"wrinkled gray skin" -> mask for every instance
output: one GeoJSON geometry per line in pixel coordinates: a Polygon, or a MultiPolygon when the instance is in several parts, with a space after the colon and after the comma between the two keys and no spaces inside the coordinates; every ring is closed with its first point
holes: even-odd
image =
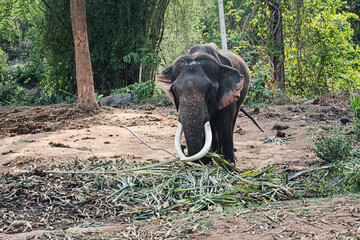
{"type": "MultiPolygon", "coordinates": [[[[235,121],[241,105],[244,101],[248,92],[250,80],[250,75],[248,67],[244,60],[237,55],[229,51],[218,49],[214,43],[209,44],[199,45],[192,47],[189,54],[180,56],[172,65],[163,70],[161,74],[157,76],[157,80],[162,88],[167,94],[179,111],[179,121],[182,123],[189,156],[196,154],[201,150],[204,144],[204,123],[210,121],[211,128],[213,136],[211,151],[223,154],[226,159],[235,164],[233,136],[235,121]]],[[[205,164],[209,163],[211,159],[203,158],[200,160],[205,164]]]]}

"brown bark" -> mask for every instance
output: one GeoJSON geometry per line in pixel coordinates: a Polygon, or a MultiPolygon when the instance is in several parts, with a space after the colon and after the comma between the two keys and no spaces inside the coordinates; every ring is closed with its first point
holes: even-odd
{"type": "Polygon", "coordinates": [[[264,2],[268,5],[271,12],[271,27],[273,30],[273,40],[275,43],[275,47],[273,55],[271,56],[274,67],[274,78],[277,85],[284,93],[285,91],[285,70],[284,65],[285,57],[284,52],[283,29],[282,13],[281,8],[282,7],[281,0],[259,0],[264,2]]]}
{"type": "Polygon", "coordinates": [[[96,99],[94,93],[94,84],[91,63],[87,32],[86,13],[86,0],[70,0],[70,8],[72,27],[73,35],[74,39],[75,53],[76,71],[76,75],[78,95],[78,107],[84,109],[89,110],[93,110],[97,108],[97,104],[96,99]]]}
{"type": "Polygon", "coordinates": [[[277,27],[276,27],[274,35],[275,35],[275,47],[277,51],[274,55],[274,59],[275,77],[278,87],[284,92],[285,92],[285,71],[284,64],[285,58],[284,51],[283,30],[283,25],[281,8],[280,4],[282,3],[279,1],[280,3],[279,3],[278,8],[274,13],[275,21],[277,27]]]}

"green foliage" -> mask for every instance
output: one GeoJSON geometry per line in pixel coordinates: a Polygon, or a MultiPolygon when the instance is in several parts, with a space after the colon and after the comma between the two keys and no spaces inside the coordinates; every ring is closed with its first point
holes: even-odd
{"type": "MultiPolygon", "coordinates": [[[[165,16],[165,22],[164,39],[161,43],[161,50],[160,54],[162,61],[162,66],[167,68],[180,54],[188,53],[190,46],[207,42],[211,39],[209,38],[204,41],[205,35],[212,35],[203,31],[214,32],[218,32],[213,24],[217,25],[218,20],[214,21],[214,16],[216,20],[217,5],[217,1],[187,0],[172,0],[170,3],[165,16]],[[205,26],[205,24],[209,24],[209,26],[205,26]]],[[[217,36],[220,40],[220,35],[217,36]]]]}
{"type": "Polygon", "coordinates": [[[11,70],[9,74],[9,78],[13,81],[28,88],[34,87],[40,83],[45,80],[45,65],[42,58],[39,55],[34,49],[32,49],[23,53],[22,58],[23,62],[27,62],[24,64],[20,64],[13,68],[11,70]]]}
{"type": "Polygon", "coordinates": [[[341,194],[352,193],[356,193],[360,191],[360,158],[352,158],[345,162],[341,161],[334,163],[310,174],[309,179],[304,185],[304,191],[299,191],[297,196],[306,197],[321,197],[341,194]]]}
{"type": "Polygon", "coordinates": [[[32,104],[37,105],[46,105],[60,103],[67,103],[76,105],[77,103],[77,98],[70,96],[53,92],[49,93],[42,91],[40,97],[33,100],[32,104]]]}
{"type": "Polygon", "coordinates": [[[46,69],[46,78],[43,83],[44,87],[44,92],[49,96],[59,94],[61,89],[71,93],[76,93],[75,66],[75,57],[70,15],[70,1],[62,1],[49,0],[43,1],[40,5],[43,13],[37,20],[37,27],[39,31],[39,45],[42,51],[42,55],[46,57],[47,68],[46,69]]]}
{"type": "Polygon", "coordinates": [[[352,109],[353,109],[354,117],[357,128],[360,128],[360,95],[359,95],[355,93],[351,93],[350,91],[350,101],[352,109]]]}
{"type": "Polygon", "coordinates": [[[252,68],[254,69],[250,71],[251,75],[251,79],[249,93],[247,96],[246,102],[263,102],[267,99],[271,97],[271,90],[269,87],[269,83],[271,82],[272,76],[271,77],[272,70],[270,67],[261,62],[259,62],[252,68]]]}
{"type": "MultiPolygon", "coordinates": [[[[242,57],[248,64],[248,65],[254,67],[252,68],[262,68],[262,67],[266,68],[267,63],[263,61],[263,60],[265,56],[261,56],[261,54],[257,52],[256,48],[253,46],[251,44],[241,32],[233,31],[229,28],[227,36],[228,36],[228,48],[235,53],[242,57]],[[261,63],[265,66],[260,66],[259,63],[261,63]]],[[[257,70],[253,69],[253,72],[257,70]]]]}
{"type": "Polygon", "coordinates": [[[148,80],[152,80],[156,72],[157,66],[157,57],[158,47],[162,39],[163,19],[169,0],[133,1],[100,1],[92,0],[87,2],[87,12],[89,43],[96,90],[103,93],[115,88],[120,88],[135,83],[139,77],[139,73],[140,63],[143,64],[142,78],[148,80]],[[130,64],[130,59],[134,60],[130,64]]]}
{"type": "Polygon", "coordinates": [[[0,83],[0,106],[4,106],[7,105],[15,107],[16,106],[26,105],[30,103],[33,99],[32,97],[28,95],[28,90],[9,80],[1,82],[0,83]]]}
{"type": "Polygon", "coordinates": [[[123,57],[123,61],[126,63],[130,64],[132,61],[136,64],[140,63],[144,69],[149,64],[153,64],[160,63],[161,60],[159,56],[158,56],[154,53],[148,53],[149,49],[145,48],[140,48],[139,51],[139,53],[136,52],[136,53],[133,52],[123,57]]]}
{"type": "MultiPolygon", "coordinates": [[[[359,5],[358,0],[351,0],[346,9],[345,2],[338,0],[333,1],[327,0],[305,0],[303,1],[282,1],[282,10],[285,51],[286,92],[293,96],[298,95],[304,97],[318,95],[341,90],[356,89],[360,87],[360,70],[359,66],[360,54],[359,48],[353,41],[354,31],[351,27],[358,22],[358,16],[353,12],[359,12],[359,5]]],[[[257,0],[234,0],[232,1],[224,1],[228,44],[229,48],[244,58],[254,73],[260,62],[273,68],[270,56],[277,54],[279,50],[275,48],[275,43],[273,37],[274,30],[270,23],[273,14],[265,1],[257,0]]],[[[218,17],[216,13],[201,21],[204,25],[203,36],[204,41],[219,43],[218,17]]],[[[274,88],[274,78],[265,84],[261,83],[265,88],[270,89],[274,88]]],[[[254,80],[258,83],[256,76],[254,80]]],[[[274,68],[270,73],[273,74],[274,68]]]]}
{"type": "MultiPolygon", "coordinates": [[[[140,62],[129,63],[129,57],[124,60],[124,56],[132,57],[139,56],[139,61],[146,63],[146,67],[143,66],[143,78],[152,79],[156,71],[157,63],[150,60],[156,58],[163,25],[163,17],[169,0],[135,1],[104,1],[88,0],[87,5],[87,26],[95,89],[100,93],[106,93],[115,88],[123,87],[136,82],[138,78],[140,62]]],[[[74,46],[71,25],[69,1],[47,0],[44,6],[44,14],[39,25],[41,31],[43,50],[47,58],[48,67],[47,74],[46,89],[49,93],[62,89],[72,93],[76,93],[74,46]]]]}
{"type": "Polygon", "coordinates": [[[171,106],[172,104],[171,100],[168,97],[164,91],[156,84],[153,87],[153,92],[151,98],[149,99],[149,103],[152,104],[160,106],[171,106]]]}
{"type": "Polygon", "coordinates": [[[131,94],[135,103],[147,103],[149,100],[151,96],[153,89],[151,81],[147,81],[145,82],[140,82],[133,84],[129,85],[126,87],[114,91],[113,94],[127,93],[131,94]]]}
{"type": "MultiPolygon", "coordinates": [[[[132,64],[132,62],[136,66],[140,66],[139,73],[139,81],[141,81],[140,77],[140,76],[144,77],[140,74],[140,70],[144,75],[144,71],[145,69],[145,73],[155,66],[156,66],[161,62],[161,58],[154,53],[148,53],[149,49],[145,48],[141,48],[140,47],[139,52],[133,52],[123,57],[123,59],[124,63],[128,66],[132,64]]],[[[146,76],[147,79],[150,76],[146,76]]]]}
{"type": "Polygon", "coordinates": [[[7,80],[0,83],[0,106],[7,106],[14,107],[26,105],[45,105],[63,102],[70,103],[76,103],[77,99],[73,98],[73,97],[61,95],[53,92],[51,93],[41,92],[41,96],[37,97],[30,95],[31,90],[28,89],[11,80],[7,80]]]}
{"type": "Polygon", "coordinates": [[[172,103],[164,92],[159,86],[155,85],[150,81],[145,81],[147,82],[140,82],[133,84],[129,85],[126,87],[116,90],[113,91],[112,94],[128,93],[132,95],[133,99],[134,102],[140,104],[145,104],[144,103],[157,105],[162,106],[170,106],[172,103]]]}
{"type": "Polygon", "coordinates": [[[350,136],[345,135],[336,124],[335,124],[327,136],[318,138],[319,139],[314,140],[315,146],[314,151],[317,156],[322,159],[325,160],[328,165],[317,169],[313,169],[309,177],[311,179],[304,186],[306,190],[303,192],[299,191],[299,195],[305,197],[312,196],[310,197],[319,196],[328,196],[334,194],[352,193],[360,191],[360,149],[358,144],[360,140],[359,135],[359,130],[356,126],[354,129],[354,134],[350,136]]]}
{"type": "Polygon", "coordinates": [[[6,44],[15,47],[19,45],[21,41],[27,40],[34,34],[34,30],[35,26],[34,18],[38,16],[37,5],[40,2],[37,0],[15,0],[17,1],[9,0],[2,0],[0,3],[0,44],[6,44]]]}
{"type": "MultiPolygon", "coordinates": [[[[360,0],[347,0],[342,10],[345,11],[347,11],[355,14],[359,16],[360,16],[360,0]]],[[[350,24],[351,22],[352,29],[354,29],[354,36],[353,38],[355,45],[360,45],[360,23],[358,20],[354,19],[350,19],[350,24]]]]}
{"type": "Polygon", "coordinates": [[[101,101],[99,100],[103,98],[103,94],[99,94],[95,92],[95,98],[97,102],[101,101]]]}
{"type": "Polygon", "coordinates": [[[6,53],[0,48],[0,82],[3,82],[5,79],[8,73],[8,57],[6,53]]]}
{"type": "Polygon", "coordinates": [[[286,60],[285,64],[287,81],[287,92],[293,95],[300,95],[305,96],[311,94],[319,95],[330,92],[346,90],[359,87],[359,76],[360,78],[359,63],[360,56],[359,48],[353,44],[352,38],[354,33],[350,23],[351,19],[359,19],[355,14],[339,11],[343,6],[345,2],[338,0],[333,1],[328,0],[324,1],[318,0],[306,0],[302,2],[298,1],[288,1],[285,7],[284,22],[284,32],[287,37],[285,38],[286,60]]]}
{"type": "Polygon", "coordinates": [[[314,141],[315,146],[314,151],[317,156],[321,159],[329,163],[332,163],[346,160],[347,159],[352,156],[354,148],[354,138],[350,136],[345,136],[341,131],[337,125],[335,124],[328,135],[319,138],[314,141]]]}
{"type": "MultiPolygon", "coordinates": [[[[170,65],[180,54],[187,53],[190,47],[196,44],[214,42],[221,48],[217,1],[190,0],[110,1],[87,0],[88,32],[95,88],[99,94],[107,94],[113,89],[125,87],[138,81],[140,64],[142,68],[142,79],[152,80],[157,71],[160,55],[163,67],[170,65]]],[[[275,0],[281,2],[284,36],[286,83],[286,92],[292,96],[308,97],[340,90],[352,90],[360,88],[360,50],[358,46],[360,33],[359,26],[360,0],[343,1],[339,0],[313,0],[293,1],[275,0]]],[[[6,53],[7,57],[0,50],[0,79],[5,81],[7,74],[7,60],[12,61],[19,57],[23,44],[29,42],[37,50],[25,58],[25,65],[11,70],[11,77],[23,86],[29,87],[41,83],[45,102],[63,98],[60,89],[76,94],[74,50],[69,7],[69,1],[41,0],[5,0],[0,2],[0,47],[6,53]]],[[[274,68],[271,56],[280,52],[275,47],[272,19],[274,14],[264,0],[229,0],[224,1],[228,48],[242,57],[249,64],[252,79],[248,101],[259,102],[267,100],[276,95],[274,80],[274,68]]],[[[157,96],[165,96],[159,90],[157,96]]]]}

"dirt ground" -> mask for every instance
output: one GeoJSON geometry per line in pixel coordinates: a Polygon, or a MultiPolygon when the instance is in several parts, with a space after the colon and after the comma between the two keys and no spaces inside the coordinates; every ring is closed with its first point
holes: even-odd
{"type": "MultiPolygon", "coordinates": [[[[40,166],[46,167],[55,163],[70,161],[77,159],[86,161],[97,159],[120,159],[128,161],[141,162],[151,159],[163,161],[175,158],[165,151],[151,149],[146,146],[127,129],[132,130],[139,137],[153,147],[166,149],[175,154],[173,143],[177,124],[177,112],[172,108],[158,108],[148,105],[133,107],[129,109],[101,108],[95,115],[65,104],[52,106],[7,108],[0,107],[0,174],[30,169],[40,166]]],[[[179,219],[154,220],[150,219],[146,222],[133,222],[126,224],[104,226],[72,227],[62,232],[70,237],[80,233],[90,236],[102,234],[111,234],[110,239],[165,239],[174,238],[211,239],[339,239],[360,239],[360,204],[357,200],[359,196],[349,196],[330,199],[296,200],[272,204],[249,210],[239,208],[219,214],[199,214],[185,215],[179,219]]],[[[324,133],[324,126],[336,123],[341,126],[351,125],[353,118],[347,94],[335,94],[303,103],[280,105],[268,105],[264,104],[245,108],[257,121],[265,132],[261,133],[248,118],[240,112],[236,125],[234,139],[237,161],[236,166],[262,168],[275,164],[285,170],[292,172],[310,168],[321,164],[312,151],[313,144],[311,138],[314,134],[319,135],[324,133]],[[265,138],[276,135],[290,143],[285,145],[278,145],[263,142],[265,138]]],[[[22,221],[4,224],[5,220],[0,215],[0,239],[20,239],[58,230],[55,225],[48,229],[32,227],[31,223],[22,221]],[[21,228],[23,232],[15,231],[16,228],[21,228]]]]}

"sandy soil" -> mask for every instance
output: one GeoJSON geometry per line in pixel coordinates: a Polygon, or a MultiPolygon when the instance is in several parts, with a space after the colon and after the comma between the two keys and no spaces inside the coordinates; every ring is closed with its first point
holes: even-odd
{"type": "MultiPolygon", "coordinates": [[[[100,158],[115,158],[132,159],[140,161],[151,159],[163,161],[174,157],[163,151],[156,151],[147,147],[129,131],[121,126],[127,127],[135,133],[142,139],[155,148],[164,148],[175,154],[173,143],[174,137],[177,126],[177,116],[172,108],[155,108],[151,106],[142,106],[137,109],[126,109],[104,108],[99,111],[96,116],[73,107],[65,105],[64,106],[28,107],[12,109],[1,108],[0,128],[0,161],[1,171],[19,169],[32,163],[42,164],[51,161],[64,161],[76,159],[84,160],[95,157],[100,158]]],[[[335,120],[346,119],[351,120],[351,110],[342,106],[325,106],[309,104],[302,105],[287,105],[277,106],[267,105],[246,109],[259,123],[265,132],[261,133],[249,119],[240,112],[235,129],[234,141],[238,166],[263,168],[269,165],[277,164],[296,169],[302,169],[308,166],[314,159],[311,149],[312,143],[307,134],[313,127],[330,124],[335,120]],[[264,139],[269,136],[275,136],[281,127],[289,128],[280,131],[291,144],[283,145],[265,144],[264,139]]]]}
{"type": "MultiPolygon", "coordinates": [[[[173,142],[177,124],[177,113],[171,108],[156,108],[147,105],[128,109],[102,108],[94,115],[71,106],[63,105],[38,107],[0,108],[0,172],[4,173],[33,168],[35,166],[44,166],[57,162],[71,161],[76,158],[82,160],[91,160],[95,158],[120,159],[139,162],[151,159],[164,161],[174,157],[164,151],[150,149],[133,136],[125,127],[131,130],[153,147],[166,149],[175,154],[173,142]]],[[[204,216],[197,214],[178,220],[159,222],[153,221],[146,225],[133,223],[105,227],[98,229],[83,228],[79,233],[97,234],[110,232],[114,237],[129,239],[155,238],[166,239],[172,236],[171,231],[179,231],[184,238],[211,239],[337,239],[341,236],[359,240],[360,228],[360,203],[356,201],[357,197],[342,197],[338,199],[320,200],[311,203],[297,200],[267,206],[249,211],[241,210],[225,214],[204,216]]],[[[310,132],[318,135],[323,133],[321,126],[330,125],[335,121],[340,125],[351,124],[352,118],[347,96],[342,95],[335,95],[301,104],[273,105],[263,105],[245,108],[258,122],[265,132],[260,132],[247,117],[240,113],[237,121],[234,139],[238,166],[262,168],[275,164],[289,171],[297,171],[321,164],[311,150],[313,145],[310,132]],[[277,135],[290,142],[286,145],[277,145],[263,142],[265,138],[277,135]]],[[[26,233],[22,235],[0,234],[0,239],[16,239],[40,234],[24,227],[26,233]]],[[[69,229],[67,234],[74,230],[69,229]]]]}
{"type": "Polygon", "coordinates": [[[152,146],[160,148],[167,148],[173,152],[172,141],[176,127],[176,116],[171,115],[170,109],[159,109],[154,111],[142,110],[101,109],[97,116],[107,121],[113,121],[111,124],[75,108],[61,107],[67,115],[60,119],[43,118],[39,124],[39,115],[57,115],[58,107],[38,107],[35,111],[29,107],[22,110],[15,109],[7,113],[7,119],[16,119],[14,123],[10,126],[2,128],[2,137],[0,147],[0,164],[6,167],[1,170],[21,168],[25,163],[27,167],[30,162],[40,164],[50,161],[64,161],[76,159],[85,160],[95,157],[100,158],[118,158],[140,160],[152,159],[167,160],[173,157],[165,152],[155,151],[145,146],[126,129],[115,124],[127,127],[152,146]]]}

